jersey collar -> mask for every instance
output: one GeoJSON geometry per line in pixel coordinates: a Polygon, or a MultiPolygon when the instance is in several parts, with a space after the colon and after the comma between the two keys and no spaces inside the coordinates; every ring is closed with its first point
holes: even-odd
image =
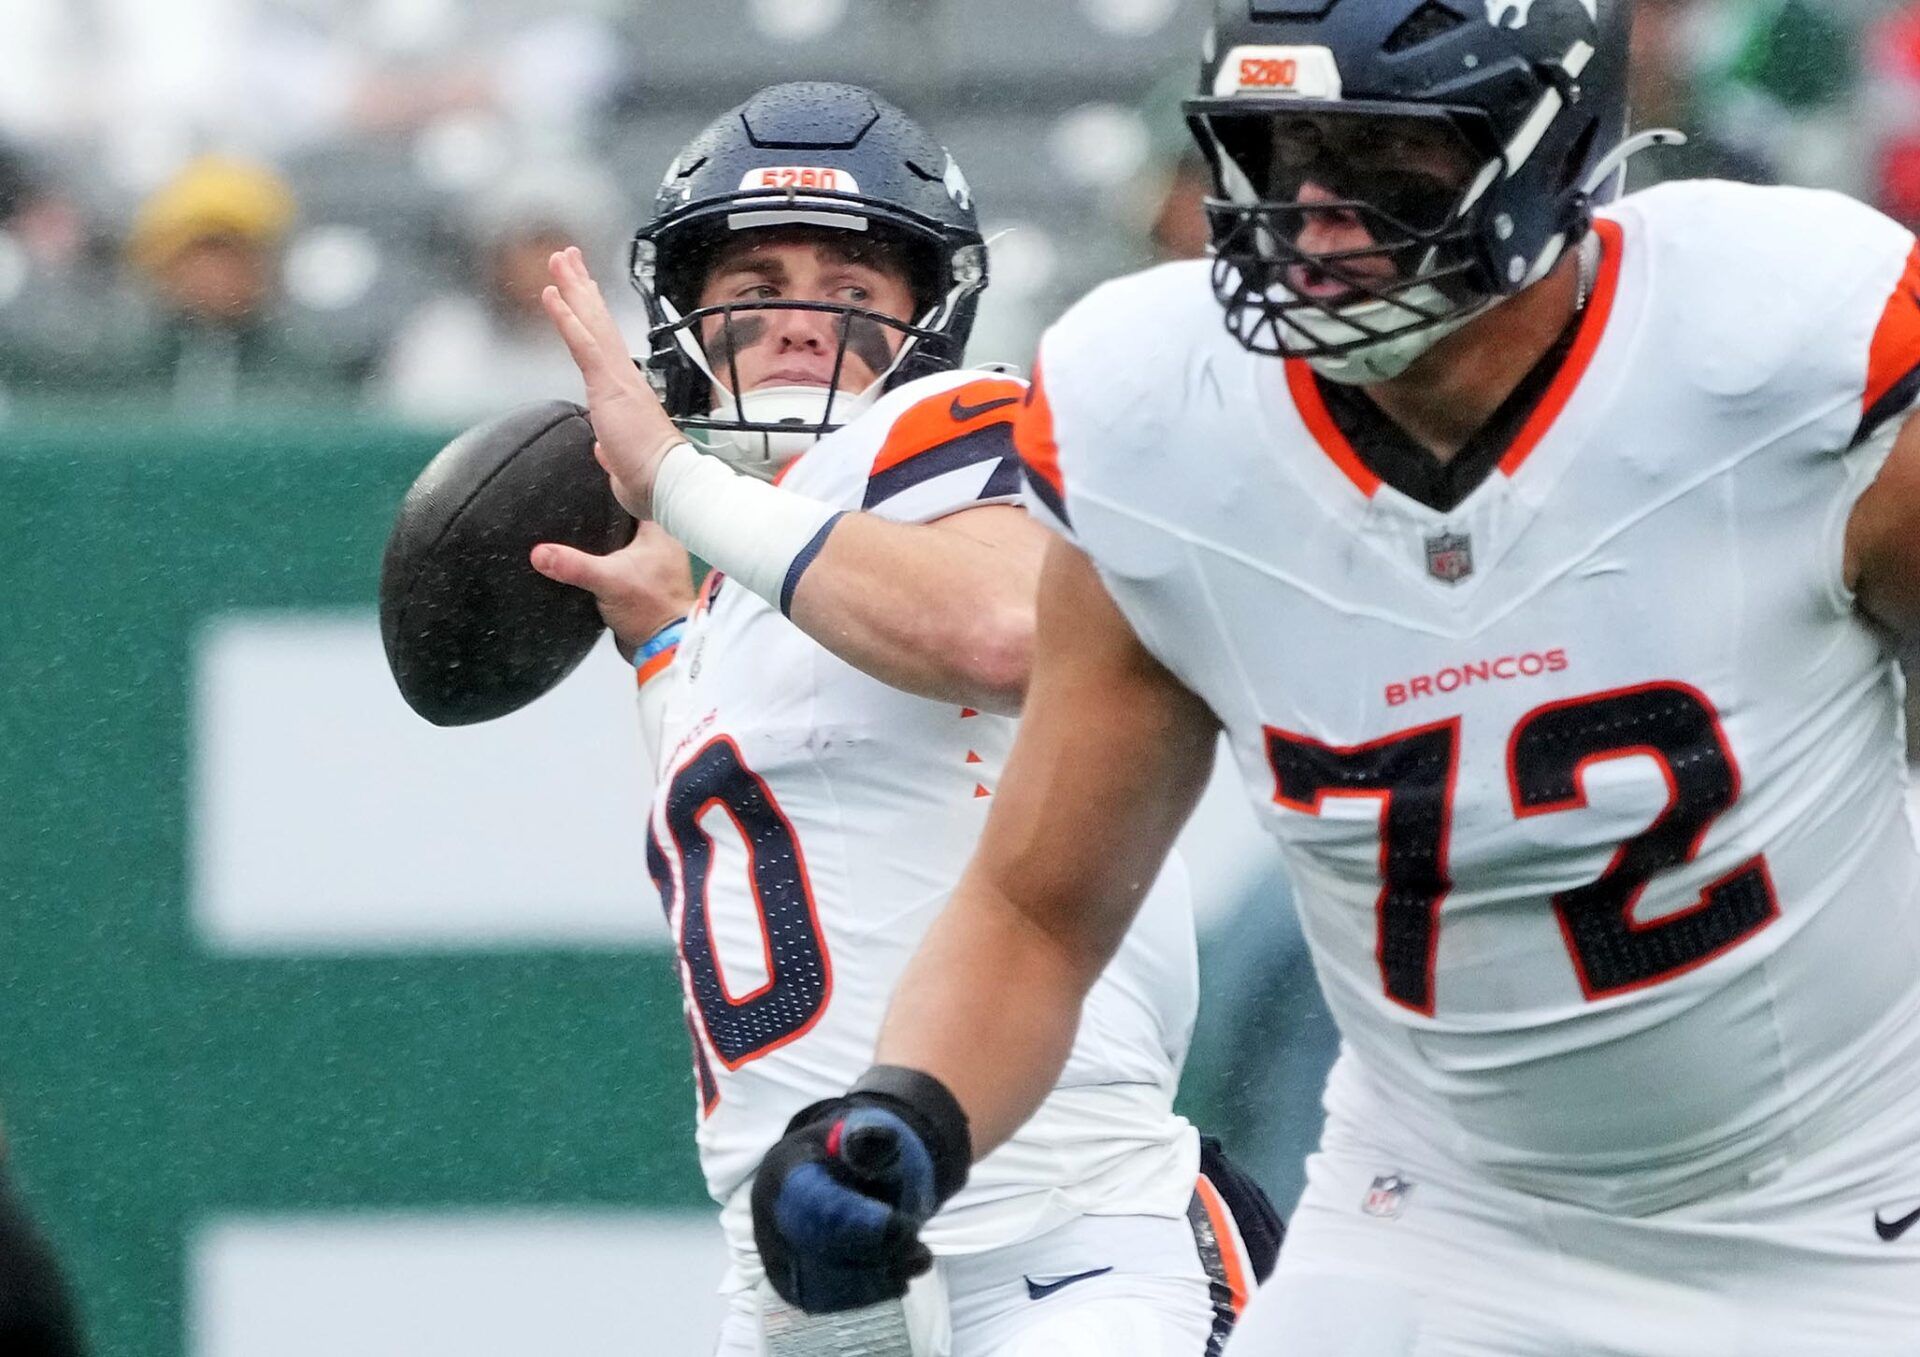
{"type": "Polygon", "coordinates": [[[1325,384],[1304,360],[1288,359],[1284,367],[1295,408],[1321,450],[1362,494],[1369,498],[1387,484],[1416,501],[1443,512],[1455,507],[1496,471],[1512,478],[1555,425],[1593,361],[1612,313],[1621,275],[1623,232],[1617,223],[1602,218],[1593,224],[1601,245],[1601,262],[1592,297],[1582,314],[1449,467],[1441,467],[1358,390],[1325,384]]]}

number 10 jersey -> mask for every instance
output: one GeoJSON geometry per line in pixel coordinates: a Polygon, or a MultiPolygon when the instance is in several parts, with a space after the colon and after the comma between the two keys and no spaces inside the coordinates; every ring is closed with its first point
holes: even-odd
{"type": "MultiPolygon", "coordinates": [[[[710,576],[663,684],[662,766],[649,821],[648,862],[676,938],[699,1097],[698,1148],[743,1280],[755,1271],[745,1183],[800,1108],[841,1092],[872,1064],[875,1042],[897,979],[957,882],[983,826],[1015,730],[1012,719],[901,693],[840,660],[762,600],[720,576],[710,576]]],[[[1155,887],[1114,963],[1090,996],[1069,1065],[1055,1093],[1017,1137],[976,1165],[969,1183],[924,1232],[935,1253],[968,1253],[1018,1242],[1082,1214],[1185,1215],[1198,1165],[1197,1135],[1171,1108],[1197,1005],[1195,942],[1185,874],[1176,863],[1155,887]]],[[[929,377],[900,388],[793,464],[782,484],[826,503],[913,524],[1020,498],[1020,475],[1010,430],[1025,384],[974,371],[929,377]]]]}

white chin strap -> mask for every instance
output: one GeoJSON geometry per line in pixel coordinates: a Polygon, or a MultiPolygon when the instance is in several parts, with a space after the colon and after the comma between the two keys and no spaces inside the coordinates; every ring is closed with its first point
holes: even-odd
{"type": "Polygon", "coordinates": [[[734,429],[697,430],[689,434],[709,451],[740,472],[771,481],[784,467],[813,447],[830,415],[834,427],[847,425],[878,402],[884,378],[861,392],[838,391],[822,386],[779,386],[749,390],[743,402],[727,394],[710,413],[716,421],[794,425],[793,432],[762,432],[734,429]]]}
{"type": "MultiPolygon", "coordinates": [[[[1308,311],[1288,316],[1280,325],[1296,330],[1318,345],[1331,346],[1354,343],[1372,334],[1381,338],[1341,354],[1308,356],[1309,365],[1327,380],[1346,385],[1367,385],[1393,380],[1445,338],[1494,307],[1506,297],[1494,297],[1461,306],[1441,322],[1425,324],[1408,306],[1429,314],[1457,307],[1432,285],[1422,285],[1403,294],[1404,305],[1372,300],[1342,309],[1333,314],[1308,311]]],[[[1567,244],[1563,235],[1551,240],[1517,291],[1545,277],[1559,260],[1567,244]]]]}

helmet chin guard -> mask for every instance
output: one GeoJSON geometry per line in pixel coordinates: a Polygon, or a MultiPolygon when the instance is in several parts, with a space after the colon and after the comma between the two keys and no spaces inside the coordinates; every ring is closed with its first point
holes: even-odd
{"type": "Polygon", "coordinates": [[[880,383],[876,383],[863,392],[853,393],[814,386],[782,386],[754,389],[742,400],[726,395],[709,414],[709,424],[691,431],[698,444],[737,470],[763,480],[771,481],[789,464],[809,450],[826,431],[850,423],[878,403],[880,383]]]}
{"type": "MultiPolygon", "coordinates": [[[[1443,319],[1380,336],[1372,327],[1383,320],[1378,303],[1362,303],[1358,312],[1353,321],[1309,313],[1292,322],[1318,342],[1321,350],[1306,359],[1315,372],[1328,380],[1345,385],[1367,385],[1394,380],[1439,343],[1494,306],[1498,298],[1489,298],[1458,308],[1443,319]]],[[[1563,255],[1564,241],[1554,241],[1544,253],[1527,281],[1531,283],[1545,277],[1563,255]]],[[[1416,289],[1408,299],[1410,305],[1445,305],[1437,289],[1416,289]]]]}

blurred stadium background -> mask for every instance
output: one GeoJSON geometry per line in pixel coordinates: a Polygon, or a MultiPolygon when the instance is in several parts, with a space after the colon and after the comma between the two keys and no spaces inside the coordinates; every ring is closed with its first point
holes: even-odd
{"type": "MultiPolygon", "coordinates": [[[[896,99],[946,139],[973,181],[997,244],[974,358],[1023,362],[1046,320],[1102,276],[1200,247],[1196,178],[1177,113],[1206,5],[1190,0],[0,0],[0,510],[7,528],[0,697],[0,1099],[14,1174],[68,1263],[96,1352],[200,1356],[702,1353],[711,1339],[719,1255],[690,1146],[692,1099],[674,980],[633,834],[646,793],[622,665],[608,648],[548,702],[493,728],[435,732],[404,710],[386,680],[371,609],[380,551],[399,494],[450,430],[522,399],[578,391],[532,302],[546,250],[576,239],[609,281],[674,149],[724,108],[781,78],[850,78],[896,99]]],[[[1640,0],[1638,120],[1682,126],[1693,146],[1635,162],[1635,178],[1707,174],[1838,187],[1920,222],[1920,7],[1866,0],[1640,0]]],[[[1192,1114],[1242,1148],[1280,1199],[1292,1200],[1330,1042],[1275,868],[1223,787],[1189,843],[1206,901],[1206,1006],[1185,1093],[1192,1114]]]]}

